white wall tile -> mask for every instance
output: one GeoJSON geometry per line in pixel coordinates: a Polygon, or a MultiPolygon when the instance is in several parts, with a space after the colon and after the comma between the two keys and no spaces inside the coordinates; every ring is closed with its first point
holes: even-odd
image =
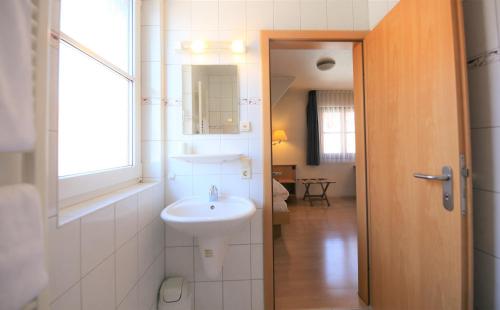
{"type": "MultiPolygon", "coordinates": [[[[193,240],[193,237],[187,234],[180,232],[177,230],[166,224],[165,229],[165,243],[166,247],[194,246],[193,240]]],[[[168,253],[167,251],[167,255],[168,257],[168,253]]]]}
{"type": "Polygon", "coordinates": [[[138,253],[139,261],[139,276],[143,275],[147,269],[153,262],[155,257],[154,256],[155,249],[154,248],[155,244],[154,243],[154,234],[153,225],[147,225],[143,230],[139,232],[138,237],[138,245],[139,249],[138,253]]]}
{"type": "Polygon", "coordinates": [[[160,0],[142,0],[141,13],[141,25],[155,25],[159,26],[160,24],[160,18],[161,12],[160,0]]]}
{"type": "Polygon", "coordinates": [[[219,194],[220,193],[221,183],[221,177],[218,173],[213,175],[207,175],[203,176],[199,175],[194,178],[193,183],[193,195],[197,196],[208,197],[208,192],[212,185],[216,186],[219,190],[219,194]]]}
{"type": "Polygon", "coordinates": [[[80,221],[78,220],[67,224],[61,227],[57,228],[57,218],[54,217],[48,220],[49,266],[50,290],[51,300],[53,300],[80,280],[80,248],[80,221]]]}
{"type": "Polygon", "coordinates": [[[225,260],[223,266],[223,280],[241,280],[250,279],[251,275],[250,245],[230,245],[226,255],[225,260]]]}
{"type": "Polygon", "coordinates": [[[81,309],[80,289],[80,282],[71,288],[67,291],[50,305],[50,310],[66,310],[70,309],[73,310],[77,310],[81,309]]]}
{"type": "Polygon", "coordinates": [[[301,29],[304,30],[323,29],[327,29],[328,25],[327,18],[327,4],[326,0],[301,0],[301,29]]]}
{"type": "MultiPolygon", "coordinates": [[[[167,74],[166,80],[167,84],[166,91],[168,98],[181,99],[182,97],[182,65],[166,65],[166,76],[167,74]]],[[[183,119],[180,117],[179,121],[183,119]]]]}
{"type": "Polygon", "coordinates": [[[281,29],[300,29],[300,0],[293,0],[291,1],[274,1],[274,29],[278,30],[281,29]]]}
{"type": "Polygon", "coordinates": [[[219,5],[218,1],[204,0],[206,1],[192,1],[192,30],[218,30],[219,14],[219,5]]]}
{"type": "Polygon", "coordinates": [[[262,244],[263,242],[263,224],[262,226],[263,213],[262,209],[257,209],[256,213],[252,219],[251,224],[251,242],[254,244],[262,244]]]}
{"type": "Polygon", "coordinates": [[[328,29],[339,30],[354,30],[354,22],[353,1],[337,0],[327,0],[328,29]]]}
{"type": "Polygon", "coordinates": [[[47,216],[52,217],[57,215],[58,195],[58,184],[59,180],[58,175],[58,132],[49,131],[49,149],[48,170],[49,168],[47,179],[48,186],[47,199],[47,216]]]}
{"type": "Polygon", "coordinates": [[[479,251],[475,251],[474,257],[475,289],[474,287],[475,299],[475,309],[500,309],[500,259],[491,256],[479,251]]]}
{"type": "Polygon", "coordinates": [[[251,310],[251,280],[245,281],[223,281],[223,298],[224,310],[251,310]]]}
{"type": "Polygon", "coordinates": [[[500,163],[496,159],[500,158],[500,138],[500,128],[472,129],[473,169],[473,180],[475,188],[493,191],[500,192],[500,163]]]}
{"type": "Polygon", "coordinates": [[[264,0],[260,1],[247,1],[246,6],[247,18],[246,16],[247,24],[247,30],[252,30],[273,29],[273,1],[264,0]]]}
{"type": "Polygon", "coordinates": [[[216,277],[212,278],[208,278],[205,272],[204,268],[202,264],[202,260],[199,248],[198,246],[194,248],[194,260],[195,264],[194,277],[196,282],[203,282],[218,281],[222,280],[222,270],[216,277]]]}
{"type": "Polygon", "coordinates": [[[223,310],[222,289],[222,282],[197,282],[195,285],[195,304],[196,310],[223,310]]]}
{"type": "Polygon", "coordinates": [[[500,103],[500,88],[497,86],[500,85],[500,62],[496,62],[490,64],[469,70],[470,109],[471,113],[471,128],[500,126],[500,103]]]}
{"type": "Polygon", "coordinates": [[[248,198],[249,196],[249,179],[242,179],[240,175],[230,174],[232,175],[222,175],[221,180],[221,186],[219,189],[219,195],[233,195],[248,198]]]}
{"type": "Polygon", "coordinates": [[[264,310],[264,303],[263,280],[252,280],[252,310],[264,310]]]}
{"type": "Polygon", "coordinates": [[[172,247],[166,249],[165,258],[165,268],[167,277],[175,276],[179,276],[183,277],[188,281],[194,281],[194,259],[193,254],[194,250],[193,247],[172,247]]]}
{"type": "Polygon", "coordinates": [[[116,305],[120,304],[137,282],[138,278],[138,244],[137,237],[134,237],[119,249],[117,250],[116,257],[116,305]]]}
{"type": "Polygon", "coordinates": [[[135,310],[140,309],[139,306],[138,285],[136,285],[129,293],[121,303],[118,307],[118,310],[135,310]]]}
{"type": "Polygon", "coordinates": [[[386,1],[381,0],[379,1],[369,1],[368,6],[369,4],[369,15],[370,29],[371,29],[375,28],[378,24],[388,12],[388,7],[386,1]]]}
{"type": "Polygon", "coordinates": [[[250,198],[256,205],[256,207],[262,209],[263,207],[264,200],[263,193],[263,175],[261,174],[254,174],[251,180],[250,181],[250,198]]]}
{"type": "Polygon", "coordinates": [[[156,26],[141,26],[141,57],[142,61],[160,61],[161,48],[160,45],[161,40],[160,31],[160,25],[156,26]]]}
{"type": "Polygon", "coordinates": [[[187,176],[181,176],[183,175],[176,176],[172,176],[175,178],[171,179],[170,178],[172,175],[169,174],[169,179],[167,180],[166,197],[166,204],[171,203],[179,199],[184,197],[188,197],[193,195],[193,179],[191,175],[187,176]]]}
{"type": "Polygon", "coordinates": [[[148,189],[138,194],[138,216],[139,230],[143,229],[147,225],[153,220],[153,201],[152,190],[148,189]]]}
{"type": "Polygon", "coordinates": [[[162,140],[162,112],[161,114],[162,107],[160,103],[159,99],[154,99],[154,104],[147,104],[141,106],[141,136],[142,140],[162,140]]]}
{"type": "MultiPolygon", "coordinates": [[[[245,83],[247,88],[249,84],[248,79],[248,67],[260,63],[261,59],[260,46],[260,32],[253,30],[246,32],[247,48],[247,53],[246,57],[247,65],[242,67],[244,71],[244,76],[240,76],[240,83],[245,83]]],[[[248,98],[248,89],[244,90],[240,90],[240,98],[248,98]]]]}
{"type": "Polygon", "coordinates": [[[252,161],[252,169],[254,174],[259,174],[263,173],[262,142],[263,141],[256,139],[253,138],[249,140],[249,155],[252,161]]]}
{"type": "Polygon", "coordinates": [[[138,198],[137,194],[118,202],[115,206],[116,236],[116,247],[117,249],[127,241],[131,239],[137,233],[138,227],[138,198]]]}
{"type": "Polygon", "coordinates": [[[191,54],[189,53],[179,51],[178,49],[183,41],[191,41],[191,31],[185,30],[168,30],[165,34],[165,39],[168,43],[165,48],[165,54],[166,52],[165,58],[166,64],[191,64],[191,54]]]}
{"type": "Polygon", "coordinates": [[[86,274],[102,262],[102,261],[113,253],[115,241],[114,238],[114,210],[113,205],[99,210],[81,219],[82,262],[82,276],[86,274]]]}
{"type": "Polygon", "coordinates": [[[139,297],[139,309],[150,309],[157,301],[157,295],[162,281],[164,277],[164,258],[161,254],[148,269],[144,275],[140,280],[138,285],[139,297]]]}
{"type": "Polygon", "coordinates": [[[172,30],[191,30],[191,13],[192,5],[191,1],[177,1],[167,0],[165,7],[166,25],[167,29],[172,30]]]}
{"type": "Polygon", "coordinates": [[[370,28],[369,17],[369,12],[368,1],[366,0],[353,0],[353,12],[354,26],[354,30],[369,30],[370,28]]]}
{"type": "Polygon", "coordinates": [[[263,279],[263,245],[259,244],[254,244],[252,245],[251,246],[251,278],[254,279],[263,279]]]}
{"type": "Polygon", "coordinates": [[[141,71],[142,72],[141,77],[142,78],[141,83],[141,94],[143,98],[161,98],[161,66],[160,62],[142,62],[141,71]]]}
{"type": "Polygon", "coordinates": [[[250,221],[246,222],[241,229],[233,234],[233,236],[230,241],[230,244],[250,244],[250,221]]]}
{"type": "Polygon", "coordinates": [[[228,30],[245,29],[246,23],[246,10],[245,1],[219,1],[219,17],[220,21],[219,30],[228,30]]]}
{"type": "Polygon", "coordinates": [[[497,237],[500,236],[500,216],[500,194],[491,192],[475,190],[474,193],[474,247],[495,256],[500,257],[500,238],[497,237]]]}
{"type": "Polygon", "coordinates": [[[494,0],[483,0],[479,1],[463,1],[465,24],[467,28],[466,35],[467,53],[469,57],[476,56],[486,51],[498,47],[498,32],[494,0]]]}
{"type": "Polygon", "coordinates": [[[115,305],[115,272],[114,257],[110,257],[101,264],[82,279],[82,310],[108,309],[114,309],[115,305]]]}

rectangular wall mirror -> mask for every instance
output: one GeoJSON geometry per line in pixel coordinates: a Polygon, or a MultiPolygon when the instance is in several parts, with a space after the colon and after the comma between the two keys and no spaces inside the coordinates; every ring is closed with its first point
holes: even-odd
{"type": "Polygon", "coordinates": [[[236,65],[183,65],[182,79],[183,99],[183,133],[188,135],[211,134],[232,134],[239,133],[239,98],[238,69],[236,65]]]}

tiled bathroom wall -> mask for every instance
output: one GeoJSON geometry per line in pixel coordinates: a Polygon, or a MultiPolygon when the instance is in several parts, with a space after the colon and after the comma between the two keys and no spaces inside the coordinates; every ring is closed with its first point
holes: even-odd
{"type": "Polygon", "coordinates": [[[387,14],[398,2],[399,4],[399,0],[368,0],[369,12],[369,17],[370,29],[373,29],[387,14]]]}
{"type": "Polygon", "coordinates": [[[262,105],[259,31],[263,29],[318,29],[363,30],[369,29],[368,0],[230,0],[162,0],[164,4],[164,26],[165,40],[164,49],[165,65],[162,69],[166,74],[165,88],[166,114],[166,204],[182,197],[194,195],[208,196],[209,185],[217,185],[220,194],[230,194],[248,197],[254,201],[258,208],[257,214],[231,242],[222,272],[216,280],[207,280],[201,267],[197,244],[192,238],[166,227],[166,257],[165,266],[167,275],[181,275],[193,283],[195,310],[230,310],[263,310],[263,256],[262,221],[263,196],[262,129],[262,105]],[[240,96],[240,120],[251,121],[251,131],[238,134],[191,136],[182,134],[182,64],[237,64],[239,72],[240,96]],[[191,164],[178,161],[169,157],[183,151],[185,144],[196,153],[233,152],[244,154],[252,160],[252,178],[243,180],[240,176],[240,165],[236,162],[221,164],[191,164]],[[193,55],[176,51],[177,42],[196,40],[195,39],[228,41],[237,39],[246,41],[247,51],[244,55],[234,55],[229,52],[193,55]]]}
{"type": "Polygon", "coordinates": [[[472,135],[473,159],[474,208],[475,276],[475,309],[500,309],[500,176],[500,166],[497,161],[500,157],[500,46],[500,0],[467,0],[463,2],[464,8],[468,58],[469,62],[469,74],[470,104],[472,135]]]}
{"type": "MultiPolygon", "coordinates": [[[[159,182],[143,191],[111,204],[83,217],[59,226],[57,221],[57,83],[52,83],[49,113],[49,123],[48,134],[50,147],[49,176],[48,235],[50,290],[50,308],[56,310],[79,310],[112,309],[145,310],[156,309],[157,293],[165,274],[165,255],[164,224],[159,215],[164,206],[164,191],[162,159],[164,141],[162,110],[160,99],[161,80],[152,78],[145,74],[142,92],[148,100],[143,101],[140,109],[141,119],[141,144],[144,181],[159,182]]],[[[144,70],[149,73],[151,68],[160,72],[158,58],[160,48],[156,51],[154,45],[147,49],[142,49],[142,62],[144,70]]],[[[159,8],[156,14],[143,15],[142,28],[143,40],[154,42],[149,26],[155,18],[159,21],[159,8]]],[[[50,56],[52,81],[57,79],[58,45],[56,40],[51,40],[50,56]]],[[[57,33],[60,0],[52,0],[52,31],[57,33]]],[[[142,2],[137,2],[139,10],[142,2]]]]}

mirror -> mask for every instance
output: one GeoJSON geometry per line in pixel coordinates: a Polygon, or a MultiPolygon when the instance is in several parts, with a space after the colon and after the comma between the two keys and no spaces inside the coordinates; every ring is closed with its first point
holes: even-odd
{"type": "Polygon", "coordinates": [[[183,81],[182,85],[183,93],[183,133],[189,135],[214,134],[230,134],[239,133],[239,100],[238,69],[236,65],[183,65],[183,70],[182,75],[183,81]]]}

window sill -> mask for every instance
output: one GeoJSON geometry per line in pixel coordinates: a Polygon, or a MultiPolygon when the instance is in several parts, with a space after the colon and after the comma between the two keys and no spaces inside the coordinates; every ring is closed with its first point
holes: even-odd
{"type": "Polygon", "coordinates": [[[81,218],[103,208],[148,189],[160,183],[158,182],[145,182],[143,183],[138,183],[110,193],[67,207],[59,211],[58,216],[58,225],[61,226],[81,218]]]}

